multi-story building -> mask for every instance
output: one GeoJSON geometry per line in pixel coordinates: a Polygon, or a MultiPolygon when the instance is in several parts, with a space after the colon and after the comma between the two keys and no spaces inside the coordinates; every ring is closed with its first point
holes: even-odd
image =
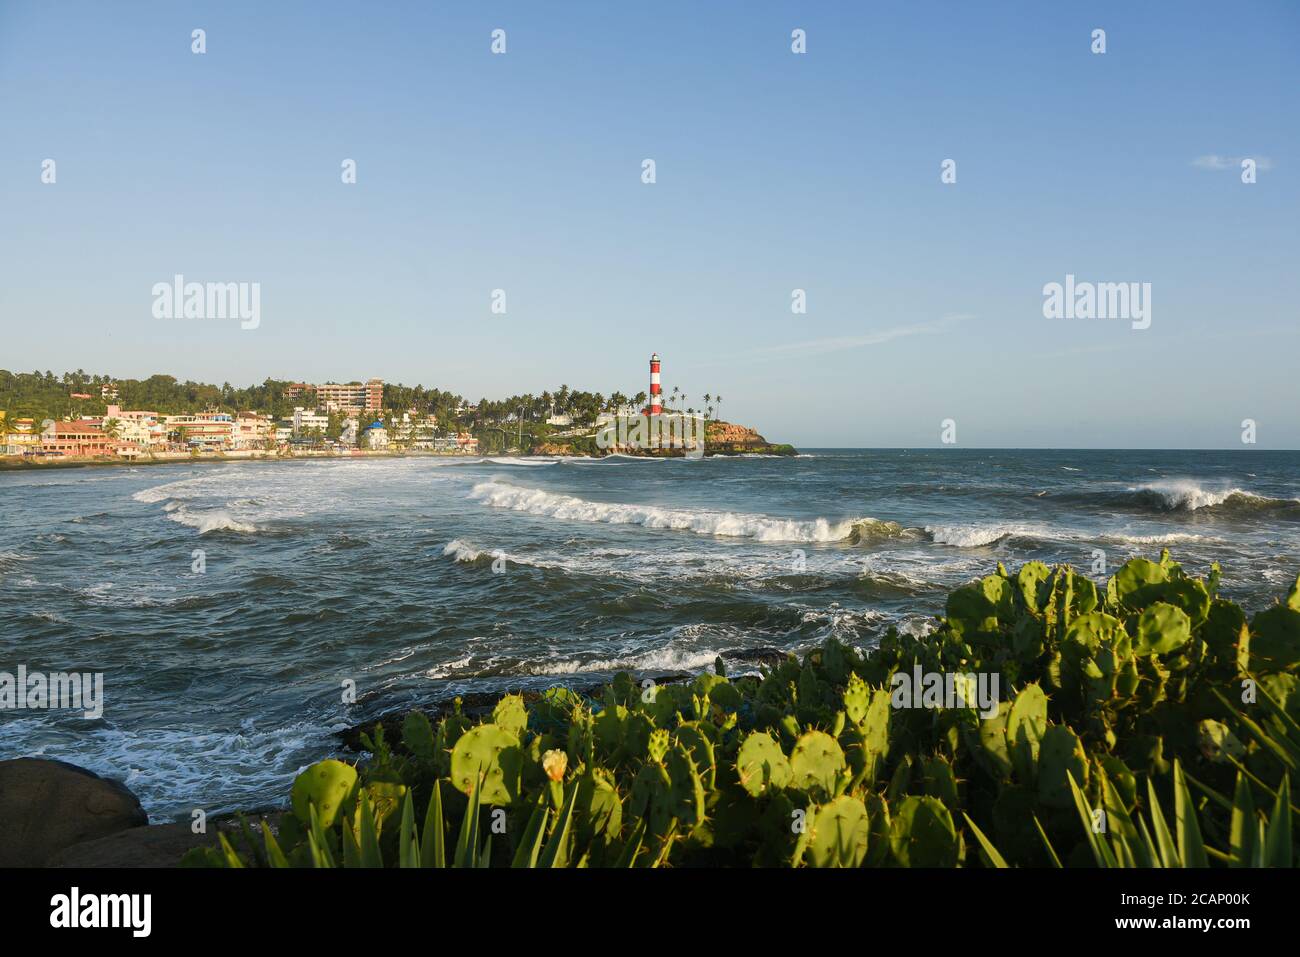
{"type": "Polygon", "coordinates": [[[112,454],[112,441],[101,429],[80,421],[66,421],[62,422],[51,422],[41,433],[40,454],[54,456],[95,456],[112,454]]]}
{"type": "Polygon", "coordinates": [[[164,423],[169,435],[174,436],[178,443],[191,449],[210,450],[233,448],[234,418],[227,413],[207,412],[198,415],[183,415],[167,416],[164,423]]]}
{"type": "Polygon", "coordinates": [[[112,431],[112,437],[125,442],[133,443],[148,451],[164,449],[167,443],[167,429],[157,412],[140,410],[123,410],[115,405],[108,405],[103,420],[90,420],[108,433],[112,431]]]}
{"type": "Polygon", "coordinates": [[[41,432],[35,427],[35,421],[31,418],[18,418],[10,419],[0,411],[0,447],[6,455],[27,455],[39,450],[42,444],[41,432]]]}
{"type": "Polygon", "coordinates": [[[360,442],[361,447],[374,450],[387,449],[389,444],[389,435],[382,422],[376,420],[362,431],[360,442]]]}
{"type": "Polygon", "coordinates": [[[321,435],[325,434],[329,424],[329,416],[318,411],[296,406],[293,417],[293,436],[300,437],[313,431],[319,431],[321,435]]]}
{"type": "Polygon", "coordinates": [[[235,417],[233,437],[233,447],[238,450],[250,450],[265,449],[274,438],[274,425],[269,416],[260,415],[254,412],[241,412],[235,417]]]}
{"type": "Polygon", "coordinates": [[[101,386],[101,399],[105,401],[116,400],[119,395],[119,391],[118,386],[114,383],[106,383],[101,386]]]}
{"type": "Polygon", "coordinates": [[[381,409],[383,400],[383,379],[373,378],[365,382],[311,384],[307,383],[291,383],[285,390],[285,397],[292,400],[298,398],[308,391],[315,391],[318,406],[331,411],[354,411],[372,413],[381,409]]]}

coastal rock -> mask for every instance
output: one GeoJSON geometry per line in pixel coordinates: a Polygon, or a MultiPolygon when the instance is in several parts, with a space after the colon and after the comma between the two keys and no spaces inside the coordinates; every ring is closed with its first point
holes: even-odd
{"type": "MultiPolygon", "coordinates": [[[[169,823],[132,828],[104,837],[70,846],[56,854],[45,864],[49,867],[102,868],[125,867],[170,868],[180,866],[182,859],[187,852],[195,848],[216,845],[217,835],[211,832],[206,834],[194,834],[189,823],[169,823]]],[[[221,828],[233,840],[234,826],[224,824],[221,828]]]]}
{"type": "Polygon", "coordinates": [[[135,795],[122,785],[65,762],[31,758],[0,761],[0,867],[40,867],[65,848],[147,824],[147,816],[135,795]]]}

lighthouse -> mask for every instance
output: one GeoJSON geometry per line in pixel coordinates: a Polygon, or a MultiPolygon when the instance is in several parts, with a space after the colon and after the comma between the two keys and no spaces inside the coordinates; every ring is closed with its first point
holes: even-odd
{"type": "Polygon", "coordinates": [[[650,375],[649,412],[652,416],[662,414],[662,406],[660,376],[660,356],[656,353],[650,357],[650,375]]]}

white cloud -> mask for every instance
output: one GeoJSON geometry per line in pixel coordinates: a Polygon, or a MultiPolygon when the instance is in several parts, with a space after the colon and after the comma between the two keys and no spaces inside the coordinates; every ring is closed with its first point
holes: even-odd
{"type": "Polygon", "coordinates": [[[1254,159],[1258,170],[1268,170],[1272,169],[1271,159],[1264,157],[1232,157],[1215,154],[1207,154],[1194,159],[1191,165],[1203,170],[1211,171],[1234,170],[1239,170],[1243,159],[1254,159]]]}
{"type": "Polygon", "coordinates": [[[788,343],[755,349],[739,354],[735,359],[756,361],[785,358],[803,358],[886,343],[896,339],[918,335],[933,334],[943,331],[956,323],[974,317],[967,314],[950,314],[936,321],[893,327],[856,336],[829,337],[788,343]]]}

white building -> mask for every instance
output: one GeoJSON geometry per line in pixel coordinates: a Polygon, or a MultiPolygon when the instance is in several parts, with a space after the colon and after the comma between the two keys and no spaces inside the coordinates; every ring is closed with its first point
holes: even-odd
{"type": "Polygon", "coordinates": [[[329,416],[314,410],[309,410],[302,407],[295,407],[293,418],[293,435],[300,436],[317,429],[323,435],[329,426],[329,416]]]}

